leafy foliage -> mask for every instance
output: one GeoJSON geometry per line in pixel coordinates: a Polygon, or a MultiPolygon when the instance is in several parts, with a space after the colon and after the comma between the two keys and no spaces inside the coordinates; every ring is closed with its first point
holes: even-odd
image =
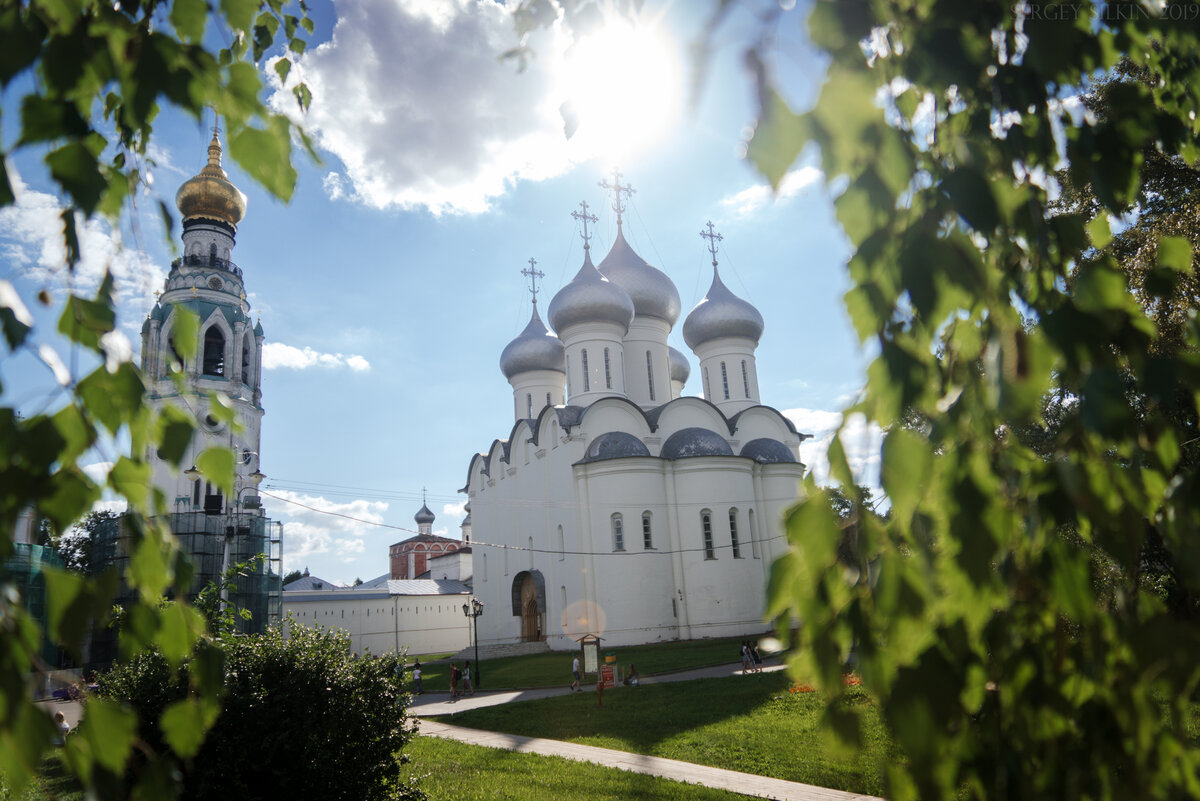
{"type": "MultiPolygon", "coordinates": [[[[834,694],[853,644],[858,668],[908,760],[889,767],[889,798],[1168,798],[1192,795],[1200,784],[1200,749],[1188,733],[1186,706],[1200,679],[1200,631],[1138,582],[1149,546],[1169,552],[1182,588],[1200,587],[1200,487],[1185,448],[1196,448],[1196,389],[1200,384],[1200,333],[1194,313],[1156,326],[1134,277],[1102,240],[1096,214],[1123,215],[1138,196],[1150,148],[1174,164],[1195,168],[1200,40],[1196,5],[1170,3],[1161,8],[1121,3],[1066,5],[918,1],[817,3],[808,24],[812,37],[834,59],[816,107],[787,121],[789,138],[761,121],[748,155],[775,185],[790,162],[779,150],[801,139],[819,143],[826,176],[844,176],[847,188],[836,201],[839,220],[854,247],[846,305],[859,336],[878,348],[858,410],[889,431],[882,452],[882,482],[892,504],[889,519],[861,518],[854,560],[837,547],[836,519],[820,509],[820,494],[791,511],[789,553],[774,566],[770,604],[781,623],[800,617],[793,667],[834,694]],[[1072,125],[1061,101],[1124,61],[1165,80],[1121,83],[1108,93],[1112,114],[1072,125]],[[1092,187],[1096,205],[1091,215],[1055,208],[1045,180],[1065,156],[1074,185],[1092,187]],[[1070,400],[1051,438],[1035,448],[1016,432],[1044,425],[1051,390],[1070,400]]],[[[1154,272],[1170,291],[1192,267],[1191,243],[1155,235],[1154,272]]],[[[858,719],[830,706],[828,723],[850,742],[858,738],[858,719]]],[[[836,441],[829,455],[834,477],[849,487],[852,475],[836,441]]]]}
{"type": "MultiPolygon", "coordinates": [[[[296,626],[285,640],[276,626],[263,635],[219,639],[175,672],[158,653],[143,653],[100,676],[100,697],[137,709],[141,722],[138,735],[143,746],[159,754],[169,749],[188,760],[181,764],[181,794],[184,799],[297,797],[301,796],[358,801],[424,797],[401,781],[405,759],[400,754],[414,731],[405,714],[409,698],[402,686],[402,660],[395,655],[352,658],[347,633],[296,626]],[[224,694],[219,711],[189,693],[188,672],[215,670],[219,672],[224,694]],[[203,741],[192,735],[207,725],[212,725],[203,741]]],[[[149,766],[136,765],[134,776],[149,766]]]]}
{"type": "MultiPolygon", "coordinates": [[[[40,154],[67,207],[62,212],[66,284],[81,255],[78,227],[93,214],[117,219],[153,166],[147,157],[157,115],[167,105],[199,118],[210,103],[223,118],[233,158],[272,193],[286,200],[296,180],[290,161],[293,134],[307,147],[305,135],[263,103],[258,67],[278,42],[291,53],[304,52],[300,32],[314,30],[303,1],[294,15],[283,0],[121,0],[117,2],[32,0],[0,6],[0,87],[20,102],[19,118],[9,121],[5,157],[26,151],[40,154]],[[224,41],[228,46],[214,52],[204,42],[224,41]]],[[[11,556],[17,517],[27,511],[63,533],[90,511],[105,487],[129,502],[129,568],[121,579],[136,593],[121,642],[127,656],[154,648],[173,669],[207,636],[202,617],[181,602],[158,603],[165,594],[183,598],[193,573],[163,521],[168,505],[160,490],[147,491],[150,468],[143,455],[157,449],[177,465],[192,434],[191,421],[155,417],[142,400],[146,388],[137,368],[125,360],[111,333],[117,328],[111,274],[91,298],[69,292],[56,328],[72,352],[65,358],[36,336],[33,316],[12,283],[0,279],[1,360],[23,351],[46,365],[61,388],[38,413],[21,418],[12,407],[0,407],[0,508],[0,562],[11,556]],[[113,468],[101,483],[78,467],[81,456],[117,441],[130,442],[129,456],[111,457],[113,468]],[[77,365],[100,365],[81,376],[77,365]]],[[[25,691],[28,677],[38,666],[41,633],[12,585],[0,588],[0,767],[14,794],[20,794],[56,737],[55,727],[25,691]]],[[[97,798],[170,796],[170,762],[150,761],[132,785],[122,781],[140,723],[127,707],[97,701],[62,756],[70,772],[97,798]]],[[[83,637],[109,613],[119,577],[47,570],[47,637],[79,658],[83,637]]],[[[221,690],[220,671],[188,671],[195,709],[170,712],[176,755],[188,753],[205,731],[217,693],[221,690]]],[[[206,466],[208,479],[219,486],[230,482],[229,461],[214,456],[206,466]]],[[[178,353],[195,352],[195,333],[184,319],[173,335],[178,353]]],[[[12,181],[0,157],[0,208],[15,202],[12,181]]],[[[309,90],[301,85],[294,90],[300,106],[307,106],[309,90]]]]}

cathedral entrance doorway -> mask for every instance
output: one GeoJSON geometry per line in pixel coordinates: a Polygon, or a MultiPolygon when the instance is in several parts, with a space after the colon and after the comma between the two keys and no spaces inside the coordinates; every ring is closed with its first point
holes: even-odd
{"type": "Polygon", "coordinates": [[[544,640],[545,599],[544,580],[539,571],[523,571],[514,577],[512,589],[513,615],[521,618],[521,641],[526,642],[538,642],[544,640]]]}

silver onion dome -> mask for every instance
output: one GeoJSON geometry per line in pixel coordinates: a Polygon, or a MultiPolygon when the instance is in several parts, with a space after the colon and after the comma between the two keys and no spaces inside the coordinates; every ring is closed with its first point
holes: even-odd
{"type": "Polygon", "coordinates": [[[549,332],[540,318],[535,303],[530,321],[523,331],[504,348],[500,357],[500,367],[505,377],[510,379],[515,375],[536,370],[546,370],[565,373],[565,350],[561,341],[553,334],[549,332]]]}
{"type": "Polygon", "coordinates": [[[424,503],[421,508],[414,516],[414,521],[418,524],[431,524],[435,521],[435,516],[424,503]]]}
{"type": "Polygon", "coordinates": [[[626,291],[633,302],[636,316],[658,318],[673,326],[681,314],[681,303],[679,294],[674,284],[666,274],[651,266],[634,251],[618,228],[616,239],[611,249],[598,266],[599,272],[626,291]]]}
{"type": "Polygon", "coordinates": [[[573,279],[556,294],[549,305],[548,318],[556,332],[561,332],[574,325],[592,322],[608,322],[620,325],[625,334],[634,315],[634,305],[628,294],[623,289],[600,274],[590,260],[590,255],[586,252],[583,266],[573,279]]]}
{"type": "Polygon", "coordinates": [[[681,352],[673,347],[669,347],[669,357],[670,379],[682,383],[686,383],[690,375],[691,368],[686,356],[681,352]]]}
{"type": "Polygon", "coordinates": [[[790,448],[782,442],[771,438],[758,438],[745,443],[739,455],[753,459],[761,464],[784,463],[796,463],[796,459],[790,448]]]}
{"type": "Polygon", "coordinates": [[[732,450],[723,436],[711,430],[697,427],[688,427],[673,433],[663,444],[660,457],[670,460],[699,456],[733,456],[732,450]]]}
{"type": "Polygon", "coordinates": [[[647,446],[637,437],[627,432],[614,431],[601,434],[590,442],[580,463],[587,463],[606,460],[633,457],[646,457],[650,456],[647,446]]]}
{"type": "Polygon", "coordinates": [[[683,336],[688,346],[694,350],[705,343],[719,338],[738,337],[749,339],[757,344],[764,330],[764,322],[762,316],[754,306],[734,295],[722,282],[714,265],[714,276],[712,284],[706,295],[686,317],[683,327],[683,336]]]}

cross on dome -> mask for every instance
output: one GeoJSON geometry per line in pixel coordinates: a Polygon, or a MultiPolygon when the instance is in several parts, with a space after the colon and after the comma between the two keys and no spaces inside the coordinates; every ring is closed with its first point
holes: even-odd
{"type": "Polygon", "coordinates": [[[617,216],[617,225],[620,230],[622,223],[622,216],[625,209],[625,204],[622,199],[622,193],[627,198],[636,192],[630,184],[621,185],[620,180],[623,174],[614,166],[612,173],[612,182],[604,181],[599,182],[598,186],[613,193],[612,207],[617,216]]]}
{"type": "Polygon", "coordinates": [[[530,267],[521,271],[522,275],[528,277],[530,281],[530,290],[533,296],[533,302],[536,306],[537,294],[538,290],[536,285],[537,279],[544,278],[544,273],[536,269],[536,259],[532,257],[529,260],[530,267]]]}
{"type": "Polygon", "coordinates": [[[716,243],[723,240],[723,236],[721,234],[714,232],[714,225],[711,220],[707,222],[707,231],[701,231],[700,236],[709,240],[709,244],[708,248],[712,256],[712,266],[717,267],[717,257],[716,259],[717,248],[716,243]]]}
{"type": "Polygon", "coordinates": [[[585,201],[581,201],[580,206],[583,212],[573,211],[571,214],[572,218],[582,222],[583,230],[582,236],[583,238],[585,251],[590,251],[590,236],[588,232],[588,222],[594,223],[598,221],[598,217],[588,213],[588,205],[585,201]]]}

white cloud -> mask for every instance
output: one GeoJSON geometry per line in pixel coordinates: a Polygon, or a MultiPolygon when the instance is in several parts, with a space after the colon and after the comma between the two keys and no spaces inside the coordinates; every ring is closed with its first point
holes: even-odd
{"type": "MultiPolygon", "coordinates": [[[[793,422],[800,432],[812,435],[800,445],[800,460],[811,470],[816,481],[821,484],[832,484],[827,453],[843,417],[842,412],[797,408],[782,411],[783,415],[793,422]]],[[[868,422],[862,414],[855,414],[850,417],[842,433],[842,444],[848,462],[857,482],[870,487],[880,495],[880,451],[883,439],[883,432],[877,425],[868,422]]]]}
{"type": "MultiPolygon", "coordinates": [[[[331,553],[340,556],[344,562],[352,561],[365,552],[367,538],[374,534],[374,541],[379,542],[379,533],[398,533],[370,524],[383,522],[383,514],[388,508],[388,503],[358,499],[347,502],[330,501],[321,496],[315,496],[283,490],[263,490],[262,495],[271,517],[284,523],[284,570],[303,569],[306,556],[331,553]]],[[[380,544],[380,559],[386,559],[386,548],[380,544]]]]}
{"type": "MultiPolygon", "coordinates": [[[[331,173],[324,178],[324,190],[333,198],[345,196],[374,207],[426,208],[435,213],[480,213],[516,179],[539,180],[557,175],[569,166],[568,145],[551,88],[550,70],[536,60],[523,74],[497,56],[517,43],[510,12],[503,4],[478,0],[342,0],[336,3],[338,20],[331,40],[295,59],[288,84],[304,80],[314,95],[305,123],[319,145],[339,157],[345,168],[342,175],[331,173]]],[[[284,113],[296,113],[294,99],[267,70],[277,89],[270,102],[284,113]]]]}
{"type": "MultiPolygon", "coordinates": [[[[0,209],[0,251],[5,261],[17,271],[56,290],[65,288],[66,252],[63,240],[62,205],[54,195],[30,189],[10,167],[16,202],[0,209]]],[[[115,301],[118,306],[128,305],[138,308],[150,308],[153,291],[162,288],[166,272],[141,251],[123,246],[119,232],[100,217],[84,221],[80,216],[76,224],[81,259],[71,276],[75,292],[94,292],[108,270],[115,278],[115,301]]]]}
{"type": "Polygon", "coordinates": [[[108,476],[114,465],[113,461],[101,461],[81,466],[81,469],[91,480],[102,486],[107,482],[108,476]]]}
{"type": "Polygon", "coordinates": [[[823,172],[817,167],[809,165],[789,171],[784,177],[777,192],[773,194],[771,188],[764,184],[755,185],[720,200],[721,205],[739,217],[749,216],[771,202],[779,203],[789,199],[823,179],[823,172]]]}
{"type": "Polygon", "coordinates": [[[337,353],[333,354],[319,352],[310,347],[299,348],[282,343],[269,342],[263,345],[263,367],[268,370],[279,369],[306,369],[314,367],[327,368],[347,367],[356,372],[362,372],[371,369],[367,359],[360,355],[337,353]]]}

